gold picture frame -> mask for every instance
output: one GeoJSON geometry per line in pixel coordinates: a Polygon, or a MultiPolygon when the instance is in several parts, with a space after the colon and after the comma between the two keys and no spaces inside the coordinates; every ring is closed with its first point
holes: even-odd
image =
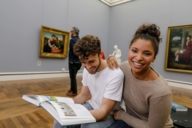
{"type": "Polygon", "coordinates": [[[170,71],[180,72],[187,73],[192,73],[192,25],[182,25],[180,26],[174,26],[168,27],[167,38],[165,62],[165,70],[170,71]]]}
{"type": "Polygon", "coordinates": [[[40,40],[40,57],[53,58],[66,58],[68,53],[69,37],[69,32],[64,31],[48,27],[44,26],[41,27],[40,40]]]}

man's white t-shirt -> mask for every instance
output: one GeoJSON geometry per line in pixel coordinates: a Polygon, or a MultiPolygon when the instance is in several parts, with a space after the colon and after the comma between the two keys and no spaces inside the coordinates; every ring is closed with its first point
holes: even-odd
{"type": "Polygon", "coordinates": [[[120,68],[116,69],[110,69],[107,67],[101,71],[96,73],[97,74],[90,74],[84,67],[83,74],[83,81],[82,79],[83,86],[87,86],[88,87],[91,94],[91,99],[88,101],[93,108],[96,109],[100,107],[102,102],[103,97],[104,98],[109,99],[116,101],[121,101],[122,95],[123,83],[124,75],[120,68]]]}

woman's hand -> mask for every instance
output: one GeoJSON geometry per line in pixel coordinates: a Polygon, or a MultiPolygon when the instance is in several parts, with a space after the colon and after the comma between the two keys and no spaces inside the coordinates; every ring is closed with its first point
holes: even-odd
{"type": "Polygon", "coordinates": [[[107,59],[107,64],[110,69],[114,69],[119,67],[119,66],[115,57],[116,56],[109,56],[107,59]]]}
{"type": "Polygon", "coordinates": [[[114,119],[118,120],[122,120],[122,118],[123,120],[122,115],[126,112],[124,111],[121,109],[122,110],[117,110],[119,111],[114,112],[114,119]]]}

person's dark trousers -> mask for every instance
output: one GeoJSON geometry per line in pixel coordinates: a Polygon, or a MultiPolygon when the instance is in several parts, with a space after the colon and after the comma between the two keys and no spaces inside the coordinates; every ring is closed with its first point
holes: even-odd
{"type": "Polygon", "coordinates": [[[123,121],[119,120],[116,120],[112,125],[107,128],[133,128],[127,124],[123,121]]]}
{"type": "Polygon", "coordinates": [[[81,128],[81,125],[73,125],[71,126],[67,126],[67,128],[81,128]]]}
{"type": "Polygon", "coordinates": [[[76,76],[78,71],[81,67],[81,63],[75,63],[69,62],[69,68],[70,82],[71,87],[70,91],[71,91],[75,94],[77,94],[77,87],[76,76]]]}

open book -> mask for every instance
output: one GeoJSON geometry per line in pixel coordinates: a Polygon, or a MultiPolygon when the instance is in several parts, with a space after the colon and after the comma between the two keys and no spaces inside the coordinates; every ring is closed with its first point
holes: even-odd
{"type": "Polygon", "coordinates": [[[53,116],[55,120],[56,120],[62,125],[70,125],[87,123],[96,122],[95,118],[92,115],[83,105],[79,104],[75,104],[72,98],[64,97],[47,96],[39,95],[23,95],[22,98],[26,101],[31,103],[37,106],[41,106],[43,108],[53,116]]]}

